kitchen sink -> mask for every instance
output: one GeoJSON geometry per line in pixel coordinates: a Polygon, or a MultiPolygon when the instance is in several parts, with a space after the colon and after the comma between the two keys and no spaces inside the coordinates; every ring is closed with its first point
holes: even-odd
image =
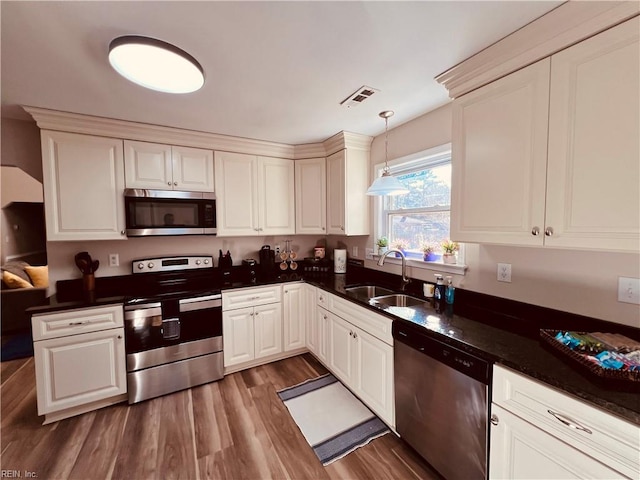
{"type": "Polygon", "coordinates": [[[363,286],[359,286],[349,287],[345,288],[346,293],[355,296],[361,296],[369,298],[377,297],[382,296],[388,296],[394,293],[393,291],[385,288],[373,285],[365,285],[363,286]]]}
{"type": "Polygon", "coordinates": [[[369,300],[372,305],[388,306],[399,307],[404,307],[423,306],[426,302],[425,300],[414,297],[404,294],[389,294],[391,295],[377,296],[369,300]]]}

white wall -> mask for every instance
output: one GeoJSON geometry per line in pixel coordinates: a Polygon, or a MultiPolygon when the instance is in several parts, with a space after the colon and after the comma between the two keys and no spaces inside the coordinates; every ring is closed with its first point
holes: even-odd
{"type": "MultiPolygon", "coordinates": [[[[468,268],[465,276],[456,276],[455,284],[469,290],[597,318],[632,326],[640,327],[640,306],[617,302],[617,280],[619,276],[640,278],[640,253],[616,253],[538,248],[468,244],[465,251],[468,268]],[[496,282],[497,262],[512,264],[512,283],[496,282]]],[[[392,159],[451,142],[451,103],[389,131],[389,158],[392,159]]],[[[384,136],[380,135],[373,140],[371,157],[372,165],[384,161],[384,136]]],[[[413,268],[409,273],[411,277],[432,281],[434,271],[413,268]]],[[[351,240],[347,243],[372,247],[373,238],[351,240]]],[[[384,265],[383,269],[398,274],[401,267],[394,265],[384,265]]],[[[366,267],[380,268],[372,261],[366,261],[366,267]]]]}

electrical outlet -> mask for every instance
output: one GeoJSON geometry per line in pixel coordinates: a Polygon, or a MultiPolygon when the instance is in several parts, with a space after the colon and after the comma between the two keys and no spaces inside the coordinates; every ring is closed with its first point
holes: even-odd
{"type": "Polygon", "coordinates": [[[511,264],[505,263],[497,263],[497,281],[502,282],[511,283],[511,264]]]}
{"type": "Polygon", "coordinates": [[[119,265],[119,254],[115,253],[111,253],[113,254],[109,254],[109,266],[112,267],[118,267],[119,265]]]}
{"type": "Polygon", "coordinates": [[[352,246],[352,257],[358,257],[358,246],[352,246]]]}
{"type": "Polygon", "coordinates": [[[640,279],[636,278],[624,277],[618,277],[618,301],[621,302],[635,304],[640,304],[640,279]]]}
{"type": "Polygon", "coordinates": [[[275,256],[278,257],[279,257],[280,251],[280,245],[275,245],[274,249],[275,251],[275,256]]]}
{"type": "Polygon", "coordinates": [[[366,248],[365,251],[365,258],[369,260],[373,260],[374,258],[374,249],[370,248],[366,248]]]}

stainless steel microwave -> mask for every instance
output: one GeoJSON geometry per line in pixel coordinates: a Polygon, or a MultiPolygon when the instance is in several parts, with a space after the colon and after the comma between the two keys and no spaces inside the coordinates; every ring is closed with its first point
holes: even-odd
{"type": "Polygon", "coordinates": [[[216,201],[214,193],[204,192],[194,192],[163,190],[125,189],[126,236],[192,235],[216,235],[216,201]]]}

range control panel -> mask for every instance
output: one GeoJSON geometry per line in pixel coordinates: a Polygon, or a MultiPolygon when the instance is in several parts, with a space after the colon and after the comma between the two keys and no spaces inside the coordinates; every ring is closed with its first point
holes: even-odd
{"type": "Polygon", "coordinates": [[[140,259],[132,261],[132,273],[136,274],[141,273],[176,271],[190,270],[208,268],[213,268],[214,265],[212,256],[202,255],[197,256],[164,257],[156,258],[140,259]]]}

